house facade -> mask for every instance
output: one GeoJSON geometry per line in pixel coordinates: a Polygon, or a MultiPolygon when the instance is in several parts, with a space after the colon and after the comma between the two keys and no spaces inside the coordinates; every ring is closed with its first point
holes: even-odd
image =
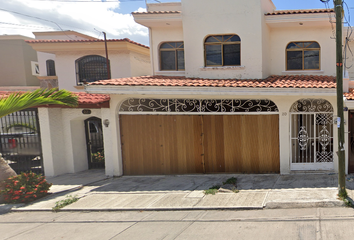
{"type": "Polygon", "coordinates": [[[111,39],[107,40],[107,45],[108,61],[106,59],[106,50],[104,41],[84,34],[73,31],[56,31],[52,32],[34,32],[36,39],[27,41],[38,53],[38,60],[40,68],[40,76],[38,77],[41,83],[41,87],[57,87],[60,89],[65,89],[76,92],[84,92],[84,84],[98,80],[112,78],[131,77],[151,74],[150,65],[149,48],[145,46],[127,39],[111,39]],[[107,67],[108,62],[109,69],[107,67]]]}
{"type": "Polygon", "coordinates": [[[110,95],[84,93],[84,85],[102,79],[151,75],[149,47],[143,45],[127,39],[111,39],[107,40],[108,61],[106,60],[105,41],[73,31],[61,31],[59,32],[35,32],[36,39],[27,40],[27,43],[37,51],[40,71],[39,84],[41,88],[56,88],[70,90],[79,97],[79,104],[78,108],[52,107],[39,107],[38,116],[41,133],[41,146],[44,172],[46,176],[52,176],[86,170],[90,168],[104,167],[104,163],[97,162],[93,154],[102,153],[111,147],[109,141],[104,143],[102,137],[104,133],[102,120],[106,116],[110,106],[110,95]]]}
{"type": "MultiPolygon", "coordinates": [[[[276,173],[287,174],[298,171],[318,171],[337,172],[338,159],[335,153],[338,149],[336,117],[336,83],[335,42],[329,17],[334,17],[334,10],[327,9],[277,11],[271,0],[225,0],[222,5],[210,0],[182,0],[176,3],[156,3],[147,5],[147,11],[133,13],[136,22],[149,28],[152,75],[137,77],[119,77],[91,82],[84,84],[86,92],[93,94],[104,94],[109,96],[109,108],[103,108],[94,114],[105,123],[102,127],[105,150],[105,164],[106,174],[111,176],[153,174],[238,173],[276,173]]],[[[51,175],[84,168],[83,160],[78,160],[85,143],[76,126],[86,117],[70,116],[72,109],[42,109],[42,114],[46,117],[48,126],[63,118],[67,129],[61,144],[54,144],[49,136],[46,142],[54,148],[51,175]],[[58,147],[66,145],[69,162],[58,165],[54,158],[60,159],[58,147]]],[[[349,75],[345,82],[346,102],[349,109],[354,109],[349,100],[354,98],[350,89],[354,75],[349,71],[349,75]]],[[[346,112],[346,128],[348,133],[350,112],[346,112]]],[[[349,154],[346,150],[347,165],[350,165],[349,154]]],[[[346,144],[351,140],[348,134],[346,144]]]]}

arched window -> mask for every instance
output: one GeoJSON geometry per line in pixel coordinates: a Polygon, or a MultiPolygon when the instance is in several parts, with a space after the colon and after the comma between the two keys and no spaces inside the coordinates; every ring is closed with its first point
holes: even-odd
{"type": "Polygon", "coordinates": [[[96,55],[89,55],[91,56],[86,56],[76,60],[76,68],[77,80],[79,83],[82,82],[93,82],[99,80],[103,80],[108,79],[107,67],[106,58],[96,55]]]}
{"type": "Polygon", "coordinates": [[[46,63],[47,76],[56,76],[55,65],[55,64],[54,60],[47,60],[46,63]]]}
{"type": "Polygon", "coordinates": [[[206,38],[204,45],[205,47],[205,66],[237,66],[241,65],[241,57],[240,53],[241,47],[240,49],[241,40],[238,35],[214,35],[206,38]]]}
{"type": "Polygon", "coordinates": [[[160,69],[163,70],[180,71],[185,69],[184,52],[184,43],[182,42],[167,42],[160,45],[160,69]]]}
{"type": "Polygon", "coordinates": [[[292,42],[288,44],[286,50],[287,70],[320,70],[320,46],[317,42],[311,41],[307,42],[292,42]]]}

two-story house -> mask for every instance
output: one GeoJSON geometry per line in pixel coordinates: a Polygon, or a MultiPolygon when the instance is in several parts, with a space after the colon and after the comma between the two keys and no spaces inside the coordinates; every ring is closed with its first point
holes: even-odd
{"type": "MultiPolygon", "coordinates": [[[[204,173],[289,173],[293,171],[337,171],[337,129],[333,119],[336,114],[335,43],[329,18],[335,14],[331,9],[277,11],[271,0],[226,0],[222,3],[210,0],[181,0],[181,2],[147,4],[147,12],[133,12],[135,21],[149,28],[152,76],[115,78],[92,82],[84,86],[88,93],[110,94],[110,108],[102,112],[105,149],[107,175],[173,174],[204,173]]],[[[59,111],[51,109],[48,115],[49,123],[58,118],[59,111]]]]}
{"type": "Polygon", "coordinates": [[[103,162],[96,162],[92,154],[103,154],[104,148],[102,137],[102,113],[109,109],[109,95],[90,94],[84,92],[84,84],[98,80],[113,78],[141,76],[151,74],[149,47],[127,39],[110,39],[106,41],[73,31],[35,32],[36,39],[27,38],[7,40],[4,35],[0,40],[2,45],[4,69],[11,73],[4,72],[2,78],[5,82],[1,86],[4,91],[0,94],[5,97],[13,90],[24,90],[23,85],[36,85],[29,90],[36,88],[57,88],[70,90],[79,97],[79,106],[75,108],[49,107],[51,108],[41,107],[37,109],[29,109],[23,112],[19,112],[0,120],[0,125],[5,133],[2,137],[2,153],[7,152],[5,158],[10,161],[11,166],[18,172],[30,170],[45,173],[48,177],[68,172],[76,172],[92,168],[105,166],[103,162]],[[30,132],[23,137],[12,130],[13,126],[17,128],[30,125],[30,132]],[[36,65],[36,74],[30,76],[25,79],[31,69],[30,57],[34,58],[36,65]],[[26,50],[28,56],[23,60],[16,58],[26,50]],[[2,87],[10,84],[21,86],[16,88],[2,87]],[[20,151],[20,149],[32,149],[36,151],[20,151]],[[11,57],[7,59],[5,55],[10,56],[11,52],[11,57]],[[54,118],[48,119],[55,114],[54,118]]]}

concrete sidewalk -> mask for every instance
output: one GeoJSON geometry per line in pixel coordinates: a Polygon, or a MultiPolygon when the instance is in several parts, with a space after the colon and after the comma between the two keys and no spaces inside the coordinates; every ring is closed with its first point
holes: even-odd
{"type": "MultiPolygon", "coordinates": [[[[53,182],[52,195],[30,204],[12,207],[12,211],[51,211],[57,201],[65,199],[69,195],[81,198],[76,202],[61,209],[61,211],[102,211],[141,210],[145,211],[150,210],[204,210],[237,209],[241,210],[271,208],[337,207],[345,205],[342,201],[337,199],[337,174],[294,174],[290,175],[268,174],[262,175],[226,174],[159,176],[125,176],[117,178],[106,178],[103,171],[91,170],[76,174],[68,174],[47,180],[53,182]],[[213,195],[205,195],[203,191],[215,185],[220,185],[231,177],[236,177],[238,193],[217,193],[213,195]]],[[[354,181],[348,180],[347,185],[349,196],[353,198],[354,181]]]]}

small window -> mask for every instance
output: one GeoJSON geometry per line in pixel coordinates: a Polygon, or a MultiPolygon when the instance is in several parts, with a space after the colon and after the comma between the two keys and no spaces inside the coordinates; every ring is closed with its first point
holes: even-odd
{"type": "Polygon", "coordinates": [[[160,60],[161,64],[160,69],[164,71],[169,71],[167,70],[174,71],[180,71],[185,70],[184,51],[184,43],[182,42],[166,42],[161,45],[160,50],[160,60]]]}
{"type": "Polygon", "coordinates": [[[56,76],[55,65],[55,64],[54,60],[47,60],[46,62],[47,76],[56,76]]]}
{"type": "Polygon", "coordinates": [[[76,67],[77,79],[79,83],[82,82],[93,82],[99,80],[103,80],[108,79],[107,65],[106,58],[96,55],[92,55],[90,56],[86,56],[76,60],[76,67]]]}
{"type": "Polygon", "coordinates": [[[288,70],[320,70],[320,45],[316,42],[312,41],[310,42],[292,42],[287,45],[286,53],[287,69],[288,70]]]}
{"type": "Polygon", "coordinates": [[[241,41],[240,37],[237,35],[216,35],[207,37],[204,44],[205,48],[205,66],[241,66],[241,57],[240,53],[241,49],[240,47],[241,41]]]}

